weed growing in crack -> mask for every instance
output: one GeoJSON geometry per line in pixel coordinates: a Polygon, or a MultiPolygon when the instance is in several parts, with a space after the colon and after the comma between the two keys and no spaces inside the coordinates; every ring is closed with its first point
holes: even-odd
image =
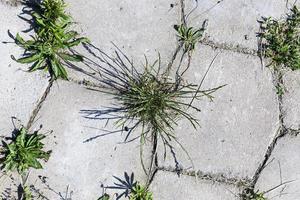
{"type": "Polygon", "coordinates": [[[17,131],[16,136],[9,144],[3,141],[3,148],[1,152],[3,156],[1,160],[2,168],[8,171],[12,171],[16,170],[20,175],[24,175],[24,174],[29,168],[42,169],[42,164],[38,161],[42,159],[46,161],[49,159],[51,151],[43,151],[44,145],[42,141],[45,137],[45,135],[38,134],[37,131],[30,135],[27,130],[23,127],[17,131]]]}
{"type": "Polygon", "coordinates": [[[33,63],[28,72],[30,72],[43,69],[48,70],[52,79],[59,79],[57,78],[67,79],[68,77],[67,73],[64,67],[64,63],[79,62],[83,61],[83,57],[78,54],[74,54],[71,50],[71,48],[89,40],[83,37],[78,37],[79,35],[76,31],[70,30],[70,27],[73,23],[70,15],[66,14],[64,10],[66,6],[63,0],[44,0],[39,4],[38,4],[36,9],[31,10],[29,13],[34,19],[34,27],[35,35],[29,40],[24,40],[18,33],[14,39],[16,44],[25,50],[23,57],[16,59],[12,56],[13,59],[20,63],[33,63]]]}
{"type": "Polygon", "coordinates": [[[1,160],[4,170],[8,171],[12,171],[17,170],[18,173],[22,175],[30,168],[40,169],[43,168],[39,160],[43,160],[47,161],[49,159],[51,151],[43,151],[44,145],[41,141],[47,136],[40,134],[36,131],[32,134],[29,134],[27,130],[23,127],[21,127],[20,130],[17,130],[16,137],[8,144],[3,141],[3,149],[0,153],[4,156],[1,160]]]}
{"type": "Polygon", "coordinates": [[[271,18],[264,18],[260,21],[261,25],[261,32],[257,35],[262,38],[262,49],[263,53],[266,57],[271,58],[272,62],[270,64],[276,67],[285,66],[293,70],[300,69],[300,39],[299,35],[300,21],[300,13],[297,7],[295,5],[290,11],[285,20],[278,20],[271,18]]]}
{"type": "Polygon", "coordinates": [[[250,189],[246,191],[244,191],[244,193],[240,195],[242,200],[267,200],[266,196],[265,198],[264,195],[266,193],[257,191],[255,192],[254,190],[250,189]]]}
{"type": "Polygon", "coordinates": [[[278,85],[274,87],[276,87],[276,93],[278,96],[282,96],[283,95],[285,90],[284,91],[284,86],[278,85]]]}
{"type": "Polygon", "coordinates": [[[136,183],[133,187],[130,194],[129,199],[130,200],[153,200],[153,198],[152,193],[147,189],[148,188],[138,183],[136,183]]]}
{"type": "MultiPolygon", "coordinates": [[[[241,200],[270,200],[265,195],[270,192],[292,182],[294,181],[285,181],[287,182],[282,182],[282,183],[266,191],[261,191],[257,190],[255,191],[252,187],[244,189],[242,193],[240,196],[241,200]]],[[[283,195],[281,194],[280,194],[276,196],[283,195]]],[[[276,197],[275,195],[273,198],[276,197]]],[[[271,197],[270,199],[272,199],[271,197]]]]}
{"type": "Polygon", "coordinates": [[[116,57],[112,58],[96,47],[90,45],[85,47],[102,62],[98,69],[101,77],[101,82],[107,90],[99,90],[99,91],[112,96],[116,103],[116,105],[103,110],[82,110],[86,118],[93,119],[108,120],[114,120],[116,125],[121,130],[107,133],[86,140],[86,142],[90,141],[98,137],[113,133],[122,132],[127,132],[125,138],[125,142],[130,142],[139,138],[141,146],[140,155],[143,168],[147,175],[142,158],[144,145],[147,141],[151,141],[157,144],[157,141],[162,141],[164,148],[164,159],[166,156],[166,151],[168,147],[174,153],[173,141],[177,144],[188,154],[184,147],[178,141],[174,132],[179,120],[185,118],[196,129],[199,125],[198,120],[188,111],[191,109],[200,112],[200,108],[193,105],[194,100],[198,100],[204,97],[213,100],[212,94],[224,85],[214,88],[205,90],[201,90],[202,80],[200,85],[189,83],[182,81],[181,77],[176,76],[174,80],[165,72],[161,68],[161,61],[160,56],[152,65],[146,60],[145,65],[140,73],[137,68],[119,48],[116,52],[116,57]],[[132,136],[133,130],[139,130],[138,136],[132,136]],[[91,48],[97,49],[101,56],[96,55],[91,48]]]}
{"type": "MultiPolygon", "coordinates": [[[[28,133],[28,130],[22,126],[19,129],[15,128],[12,138],[8,138],[12,141],[8,144],[6,141],[2,141],[3,144],[0,151],[1,157],[0,161],[1,165],[1,169],[8,172],[17,171],[19,175],[20,180],[20,184],[18,187],[18,199],[25,200],[32,200],[33,198],[32,188],[26,184],[29,174],[29,168],[39,169],[43,168],[40,160],[48,161],[51,151],[44,151],[44,144],[42,141],[46,136],[38,133],[38,131],[33,132],[32,134],[28,133]]],[[[14,120],[15,118],[12,118],[15,127],[14,120]]]]}
{"type": "Polygon", "coordinates": [[[24,196],[22,200],[32,200],[33,198],[32,191],[31,193],[30,187],[26,186],[25,186],[23,190],[24,196]]]}
{"type": "Polygon", "coordinates": [[[192,27],[187,27],[187,25],[183,24],[179,25],[175,25],[174,28],[177,32],[177,37],[180,39],[178,40],[184,44],[184,51],[187,52],[194,50],[195,48],[196,43],[200,41],[200,40],[203,36],[205,30],[206,22],[205,20],[201,28],[197,29],[196,29],[192,27]]]}
{"type": "MultiPolygon", "coordinates": [[[[124,197],[129,199],[130,200],[153,200],[153,197],[147,186],[145,186],[134,180],[134,175],[133,173],[129,176],[125,171],[124,175],[125,179],[124,180],[118,177],[114,176],[114,178],[119,182],[112,186],[102,187],[106,189],[115,189],[124,191],[120,194],[117,194],[116,199],[119,199],[124,196],[124,197]]],[[[110,198],[110,194],[109,196],[106,192],[97,200],[109,200],[110,198]]]]}

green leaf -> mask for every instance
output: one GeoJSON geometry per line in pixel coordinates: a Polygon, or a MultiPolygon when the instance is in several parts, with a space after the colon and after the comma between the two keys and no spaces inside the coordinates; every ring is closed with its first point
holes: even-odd
{"type": "Polygon", "coordinates": [[[42,26],[46,26],[42,18],[37,18],[35,19],[38,25],[42,26]]]}
{"type": "Polygon", "coordinates": [[[76,37],[78,34],[76,31],[70,31],[66,33],[65,37],[65,41],[67,42],[72,39],[76,37]]]}
{"type": "Polygon", "coordinates": [[[37,61],[29,68],[29,70],[27,71],[31,72],[36,71],[36,70],[45,68],[44,64],[43,66],[44,62],[44,59],[41,59],[37,61]]]}
{"type": "Polygon", "coordinates": [[[60,73],[59,67],[57,65],[57,61],[56,63],[54,59],[50,59],[51,69],[51,70],[53,74],[55,79],[57,79],[59,77],[60,73]]]}
{"type": "Polygon", "coordinates": [[[32,167],[36,169],[42,169],[43,168],[41,164],[37,159],[33,158],[32,158],[29,163],[30,165],[30,167],[32,167]]]}
{"type": "Polygon", "coordinates": [[[57,66],[59,67],[61,79],[62,77],[64,80],[68,80],[68,75],[65,69],[59,61],[57,61],[57,66]]]}
{"type": "Polygon", "coordinates": [[[32,54],[32,55],[25,57],[17,59],[16,60],[14,56],[11,56],[12,59],[19,63],[25,64],[26,63],[31,63],[38,60],[41,56],[40,54],[32,54]]]}
{"type": "Polygon", "coordinates": [[[80,38],[68,43],[67,44],[68,47],[71,47],[79,45],[81,43],[85,42],[89,42],[89,39],[84,37],[82,38],[80,38]]]}
{"type": "Polygon", "coordinates": [[[105,193],[104,195],[97,199],[100,200],[109,200],[110,198],[110,196],[109,195],[105,193]]]}
{"type": "Polygon", "coordinates": [[[71,55],[71,54],[64,53],[60,53],[59,55],[62,59],[75,62],[81,62],[83,61],[83,57],[81,55],[75,54],[71,55]]]}
{"type": "Polygon", "coordinates": [[[33,12],[32,15],[34,17],[37,19],[43,18],[42,17],[39,13],[35,12],[33,12]]]}
{"type": "Polygon", "coordinates": [[[17,43],[19,43],[23,45],[25,44],[25,40],[18,34],[20,33],[17,33],[16,38],[15,38],[17,43]]]}

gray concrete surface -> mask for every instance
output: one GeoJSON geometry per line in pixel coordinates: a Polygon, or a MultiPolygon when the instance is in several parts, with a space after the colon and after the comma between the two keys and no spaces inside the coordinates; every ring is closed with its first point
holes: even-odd
{"type": "MultiPolygon", "coordinates": [[[[267,69],[262,69],[259,59],[255,56],[233,53],[229,51],[215,51],[211,48],[203,45],[198,45],[193,56],[190,69],[185,76],[185,80],[191,83],[200,83],[203,75],[209,66],[215,55],[219,54],[204,81],[202,89],[206,89],[215,87],[226,84],[228,84],[213,94],[214,98],[213,103],[207,98],[203,98],[198,101],[194,101],[194,105],[200,108],[201,112],[193,112],[194,116],[198,119],[201,127],[196,130],[191,126],[188,126],[188,120],[182,120],[175,132],[179,141],[186,149],[189,153],[194,163],[195,170],[218,173],[222,172],[228,174],[228,176],[247,177],[252,177],[261,159],[264,155],[266,150],[266,146],[271,140],[278,128],[278,104],[275,91],[273,86],[271,72],[267,69]]],[[[180,147],[176,146],[177,155],[184,169],[192,167],[187,157],[180,147]]],[[[159,164],[165,166],[174,165],[171,155],[167,162],[159,164]]]]}
{"type": "Polygon", "coordinates": [[[212,184],[209,182],[198,180],[194,177],[184,176],[178,177],[176,174],[168,172],[161,172],[157,173],[153,182],[150,188],[154,195],[153,194],[154,199],[158,199],[171,200],[178,199],[201,200],[211,199],[218,200],[232,200],[237,199],[236,195],[239,193],[238,189],[229,185],[225,185],[216,183],[212,184]]]}
{"type": "MultiPolygon", "coordinates": [[[[134,172],[136,179],[142,182],[146,182],[146,178],[140,164],[139,152],[140,150],[138,141],[127,144],[117,144],[124,142],[125,135],[120,133],[104,136],[90,142],[83,143],[87,139],[106,132],[100,129],[114,130],[112,126],[105,126],[106,121],[90,120],[82,117],[87,115],[79,112],[80,110],[87,109],[95,109],[106,106],[110,106],[110,98],[98,92],[88,90],[84,87],[79,87],[77,84],[65,82],[59,82],[52,87],[52,90],[39,113],[32,127],[33,130],[39,128],[40,124],[44,125],[43,131],[46,132],[52,130],[53,132],[47,139],[47,144],[53,151],[50,159],[45,165],[44,170],[33,170],[31,174],[31,183],[35,183],[38,189],[39,185],[38,175],[45,176],[49,178],[48,184],[57,192],[63,192],[68,184],[73,192],[73,199],[96,199],[101,196],[101,184],[108,186],[112,186],[114,181],[113,175],[124,179],[124,172],[130,173],[134,172]]],[[[48,191],[47,197],[51,199],[59,198],[54,193],[48,191]]],[[[146,151],[145,158],[148,158],[146,151]]]]}
{"type": "Polygon", "coordinates": [[[5,11],[5,15],[1,15],[0,20],[0,48],[1,62],[0,85],[0,129],[1,135],[10,135],[13,127],[11,120],[13,116],[19,119],[22,123],[26,124],[28,121],[32,112],[36,106],[40,98],[48,85],[46,74],[40,73],[31,73],[24,72],[28,69],[26,65],[19,64],[12,60],[10,56],[13,55],[18,57],[22,54],[22,50],[12,43],[8,44],[1,43],[3,42],[12,42],[12,39],[8,35],[8,30],[15,35],[16,33],[26,29],[27,27],[22,20],[17,17],[20,12],[20,8],[8,6],[0,3],[0,10],[5,11]]]}
{"type": "Polygon", "coordinates": [[[257,189],[261,191],[267,191],[277,186],[282,183],[289,181],[294,181],[283,185],[271,191],[267,194],[268,198],[276,200],[294,200],[299,199],[300,195],[300,181],[299,183],[300,175],[300,164],[299,162],[300,158],[299,154],[300,146],[300,141],[299,137],[293,137],[287,136],[279,141],[271,156],[270,162],[264,170],[260,177],[257,185],[257,189]]]}
{"type": "MultiPolygon", "coordinates": [[[[180,23],[180,7],[179,0],[167,0],[163,1],[157,0],[151,2],[146,0],[134,1],[121,1],[117,0],[105,1],[96,1],[78,0],[76,1],[66,1],[69,5],[69,11],[72,15],[74,20],[79,24],[80,32],[85,36],[89,37],[93,44],[106,52],[113,53],[115,49],[111,43],[112,42],[116,45],[133,60],[137,66],[142,66],[145,60],[143,56],[147,56],[150,62],[158,59],[158,53],[161,55],[163,64],[167,64],[171,58],[173,51],[177,45],[173,25],[180,23]],[[170,7],[171,3],[175,5],[173,8],[170,7]]],[[[82,69],[91,74],[92,77],[83,75],[82,73],[78,73],[74,70],[70,70],[71,77],[81,80],[84,79],[96,82],[93,77],[99,77],[99,74],[93,74],[97,67],[89,68],[83,65],[79,64],[82,69]]],[[[82,48],[79,48],[80,52],[89,57],[97,61],[82,48]]]]}
{"type": "MultiPolygon", "coordinates": [[[[155,200],[183,199],[194,200],[234,200],[244,188],[258,177],[258,182],[254,187],[260,191],[266,191],[284,181],[296,180],[267,194],[270,198],[281,193],[283,194],[273,199],[296,200],[300,198],[299,183],[299,136],[289,136],[290,130],[299,130],[299,72],[285,72],[283,79],[285,90],[282,99],[276,94],[275,83],[277,78],[269,68],[263,68],[259,58],[253,50],[257,49],[256,36],[259,26],[256,20],[263,16],[281,17],[291,5],[292,1],[225,0],[219,1],[199,1],[199,5],[187,20],[188,24],[199,28],[205,18],[209,20],[206,36],[210,41],[209,45],[197,44],[192,58],[191,67],[185,76],[185,81],[199,83],[214,56],[219,53],[203,84],[204,89],[224,84],[228,85],[215,93],[213,103],[206,99],[194,103],[203,110],[193,113],[199,120],[201,126],[196,131],[183,119],[175,130],[179,140],[186,149],[193,160],[194,168],[179,146],[174,146],[182,173],[179,178],[175,171],[175,166],[170,153],[164,162],[159,150],[158,164],[159,168],[150,185],[155,200]],[[283,137],[277,138],[277,129],[282,126],[288,129],[282,129],[283,137]],[[192,175],[196,173],[201,174],[197,179],[192,175]],[[241,47],[250,48],[246,52],[241,47]],[[278,119],[283,115],[283,123],[278,119]]],[[[94,91],[88,90],[79,82],[87,80],[94,84],[100,83],[93,77],[99,78],[98,74],[93,74],[96,68],[90,69],[82,64],[77,65],[82,71],[68,69],[71,78],[70,82],[60,81],[54,82],[46,98],[41,101],[41,110],[37,106],[48,85],[47,74],[42,71],[30,74],[23,71],[27,68],[12,61],[10,55],[19,55],[22,51],[13,44],[0,44],[1,61],[0,82],[0,136],[9,136],[13,128],[10,117],[15,116],[26,124],[31,116],[35,117],[30,130],[37,130],[42,123],[42,132],[49,134],[46,140],[46,149],[53,150],[50,160],[44,164],[44,170],[31,170],[28,182],[51,200],[61,200],[59,193],[65,196],[67,186],[72,193],[72,200],[88,200],[97,199],[103,192],[100,184],[111,185],[115,182],[113,175],[123,178],[124,172],[135,174],[136,180],[146,182],[147,178],[141,167],[138,141],[127,144],[118,144],[124,140],[124,134],[108,135],[84,144],[84,140],[102,133],[100,129],[105,126],[105,122],[85,119],[80,109],[96,109],[113,103],[110,97],[94,91]],[[32,114],[34,110],[39,111],[36,116],[32,114]],[[47,182],[42,183],[43,176],[47,182]]],[[[68,10],[76,21],[75,28],[90,39],[95,45],[111,55],[114,50],[111,41],[117,45],[136,63],[138,68],[142,66],[144,54],[152,61],[157,58],[157,53],[161,53],[163,68],[170,61],[178,44],[173,25],[181,23],[182,9],[187,15],[194,5],[194,0],[140,1],[107,1],[67,0],[68,10]],[[182,1],[185,6],[181,7],[182,1]]],[[[12,7],[7,4],[7,0],[1,0],[0,9],[5,14],[0,16],[0,41],[9,41],[8,29],[14,34],[26,28],[27,24],[17,17],[23,6],[12,7]]],[[[11,188],[12,194],[16,195],[18,180],[12,181],[8,175],[17,177],[15,173],[2,175],[0,182],[0,193],[4,193],[6,188],[11,188]]],[[[148,167],[152,144],[146,146],[144,159],[148,167]]],[[[81,47],[76,49],[97,61],[81,47]]],[[[113,190],[106,190],[110,195],[119,191],[113,190]]],[[[180,52],[173,63],[178,64],[180,52]]],[[[113,123],[105,128],[113,130],[113,123]]]]}
{"type": "MultiPolygon", "coordinates": [[[[270,16],[278,18],[284,16],[287,10],[286,7],[286,1],[282,1],[264,0],[265,1],[255,0],[250,1],[248,0],[220,0],[222,1],[215,0],[210,1],[198,1],[200,6],[189,16],[188,21],[193,27],[201,27],[203,20],[208,19],[208,25],[207,34],[210,40],[212,40],[218,43],[226,43],[229,45],[247,47],[253,49],[257,49],[257,42],[256,33],[259,32],[259,24],[256,22],[263,16],[270,16]]],[[[186,13],[192,10],[196,5],[194,0],[186,1],[186,13]]]]}
{"type": "Polygon", "coordinates": [[[298,100],[300,95],[300,88],[299,90],[300,82],[300,75],[299,71],[286,71],[284,77],[283,78],[285,88],[285,92],[283,96],[284,121],[285,125],[285,126],[292,129],[297,130],[300,128],[300,105],[298,100]]]}

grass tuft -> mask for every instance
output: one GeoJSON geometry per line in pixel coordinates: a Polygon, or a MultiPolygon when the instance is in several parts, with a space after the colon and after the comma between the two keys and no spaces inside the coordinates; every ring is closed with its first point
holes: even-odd
{"type": "MultiPolygon", "coordinates": [[[[173,141],[182,147],[178,141],[174,132],[179,120],[186,119],[196,129],[199,125],[199,121],[190,113],[190,109],[200,113],[200,108],[193,105],[194,100],[199,100],[205,97],[211,100],[213,99],[212,93],[224,86],[203,90],[201,87],[203,80],[200,85],[188,83],[182,80],[182,76],[176,76],[173,80],[166,72],[162,70],[160,57],[151,65],[146,58],[145,63],[142,70],[139,70],[121,50],[116,50],[116,56],[114,59],[98,49],[101,55],[97,57],[101,60],[101,66],[99,70],[101,77],[100,81],[107,90],[100,90],[100,92],[111,95],[116,102],[115,106],[110,107],[105,110],[81,110],[86,114],[85,118],[108,120],[114,120],[116,126],[119,127],[121,132],[125,132],[125,142],[129,142],[138,139],[140,140],[141,152],[142,159],[143,145],[148,141],[162,141],[165,150],[164,158],[168,147],[173,154],[173,141]],[[139,134],[132,136],[133,130],[138,130],[139,134]]],[[[97,138],[97,136],[85,141],[97,138]]],[[[93,50],[89,49],[90,53],[93,50]]],[[[108,134],[103,134],[100,137],[108,134]]]]}
{"type": "Polygon", "coordinates": [[[272,60],[270,64],[276,67],[283,66],[287,67],[293,70],[300,69],[300,39],[299,35],[300,21],[300,13],[297,7],[295,5],[287,15],[286,19],[282,20],[277,20],[270,17],[268,18],[264,18],[260,21],[261,25],[261,32],[257,35],[263,39],[262,44],[262,50],[264,51],[264,55],[272,60]]]}

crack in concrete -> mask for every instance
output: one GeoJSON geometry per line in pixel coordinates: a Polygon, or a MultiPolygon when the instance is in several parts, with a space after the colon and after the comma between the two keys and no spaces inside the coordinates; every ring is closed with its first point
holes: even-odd
{"type": "Polygon", "coordinates": [[[181,23],[186,26],[187,25],[185,15],[185,2],[184,1],[186,0],[180,0],[181,12],[181,23]]]}
{"type": "Polygon", "coordinates": [[[29,129],[32,125],[33,124],[36,117],[38,113],[41,108],[43,103],[46,99],[49,93],[54,81],[52,80],[51,79],[47,87],[42,96],[38,102],[37,106],[36,106],[32,112],[28,122],[26,126],[27,129],[29,129]]]}
{"type": "MultiPolygon", "coordinates": [[[[284,125],[283,116],[282,98],[282,94],[277,94],[278,98],[279,116],[279,128],[271,142],[268,146],[266,152],[262,161],[259,165],[252,178],[251,179],[247,178],[228,177],[222,173],[213,174],[215,173],[206,173],[199,170],[197,171],[191,171],[183,170],[179,171],[177,169],[170,167],[160,167],[156,166],[157,168],[150,179],[153,180],[153,179],[157,171],[164,171],[171,172],[183,175],[192,176],[204,180],[226,184],[233,185],[244,189],[254,188],[262,172],[267,165],[267,163],[279,139],[283,137],[289,133],[296,135],[300,132],[300,129],[298,130],[287,129],[284,125]]],[[[252,49],[247,47],[243,47],[239,45],[235,45],[226,43],[220,43],[210,40],[208,36],[207,36],[198,43],[209,46],[214,49],[220,49],[237,53],[260,57],[261,60],[263,60],[262,53],[258,50],[252,49]]],[[[274,86],[278,88],[284,85],[281,72],[275,69],[272,74],[273,74],[274,86]]],[[[180,0],[181,6],[181,17],[182,23],[186,24],[184,8],[185,7],[184,2],[186,0],[180,0]]],[[[177,53],[173,56],[173,60],[170,62],[171,66],[176,57],[177,53]]],[[[178,53],[178,47],[176,51],[178,53]]],[[[150,185],[152,181],[149,184],[150,185]]]]}
{"type": "Polygon", "coordinates": [[[204,172],[200,170],[195,171],[193,170],[183,170],[177,171],[179,170],[173,167],[158,167],[157,169],[161,171],[163,171],[175,173],[179,175],[191,176],[196,178],[197,179],[205,180],[207,181],[216,182],[228,185],[233,185],[237,187],[243,188],[249,186],[251,183],[251,179],[247,178],[239,178],[234,176],[230,177],[223,173],[216,173],[204,172]]]}
{"type": "Polygon", "coordinates": [[[262,172],[267,165],[267,163],[279,139],[285,136],[287,132],[285,131],[287,130],[282,127],[280,127],[277,132],[277,133],[268,147],[263,160],[257,169],[252,179],[250,186],[250,188],[252,188],[254,189],[257,182],[262,172]]]}
{"type": "MultiPolygon", "coordinates": [[[[279,116],[279,127],[274,137],[269,145],[268,144],[267,150],[261,163],[258,167],[252,179],[251,183],[250,188],[254,189],[257,182],[262,172],[267,165],[267,163],[273,151],[274,150],[279,139],[283,137],[288,134],[291,130],[287,129],[284,124],[284,119],[283,114],[284,116],[283,105],[283,94],[281,93],[277,93],[278,102],[279,116]]],[[[276,88],[280,88],[284,85],[283,78],[283,73],[278,69],[274,68],[272,72],[273,76],[273,83],[275,87],[276,88]]]]}
{"type": "Polygon", "coordinates": [[[209,36],[207,36],[198,43],[209,46],[214,49],[220,49],[237,53],[239,53],[254,56],[258,56],[258,52],[257,50],[246,47],[243,47],[239,45],[235,45],[226,43],[221,43],[215,42],[209,39],[209,36]]]}
{"type": "MultiPolygon", "coordinates": [[[[158,166],[157,147],[158,144],[157,137],[154,137],[152,146],[153,144],[151,159],[150,170],[148,175],[147,186],[149,188],[154,179],[156,174],[158,171],[158,166]],[[152,172],[152,168],[153,166],[153,170],[152,172]]],[[[169,63],[165,72],[166,73],[168,74],[172,67],[176,59],[178,54],[182,48],[183,46],[183,42],[179,42],[178,40],[178,43],[171,59],[169,63]]],[[[182,24],[186,25],[185,14],[184,8],[185,8],[184,0],[180,0],[180,20],[182,24]]]]}
{"type": "Polygon", "coordinates": [[[294,136],[298,136],[300,132],[300,129],[296,129],[288,128],[287,130],[287,134],[294,136]]]}
{"type": "MultiPolygon", "coordinates": [[[[154,141],[153,144],[152,156],[151,157],[154,162],[154,167],[153,171],[149,173],[148,181],[147,182],[147,186],[149,187],[153,181],[157,172],[160,171],[172,172],[178,174],[195,177],[202,180],[211,181],[212,183],[217,182],[223,184],[232,185],[236,186],[240,188],[246,188],[250,186],[252,182],[252,179],[248,178],[227,177],[224,173],[206,173],[200,170],[196,171],[192,171],[184,170],[178,171],[178,169],[170,167],[166,168],[167,167],[160,167],[158,166],[156,150],[157,150],[157,141],[154,141]]],[[[225,43],[218,43],[210,40],[206,37],[200,41],[200,44],[206,45],[212,48],[217,49],[221,49],[234,52],[235,53],[240,53],[253,56],[258,56],[258,51],[253,49],[248,48],[237,45],[232,45],[225,43]]],[[[171,68],[179,52],[183,45],[182,43],[179,43],[176,48],[170,61],[168,65],[168,71],[171,68]]],[[[181,10],[181,23],[186,25],[185,12],[185,7],[184,0],[180,0],[181,10]]]]}

